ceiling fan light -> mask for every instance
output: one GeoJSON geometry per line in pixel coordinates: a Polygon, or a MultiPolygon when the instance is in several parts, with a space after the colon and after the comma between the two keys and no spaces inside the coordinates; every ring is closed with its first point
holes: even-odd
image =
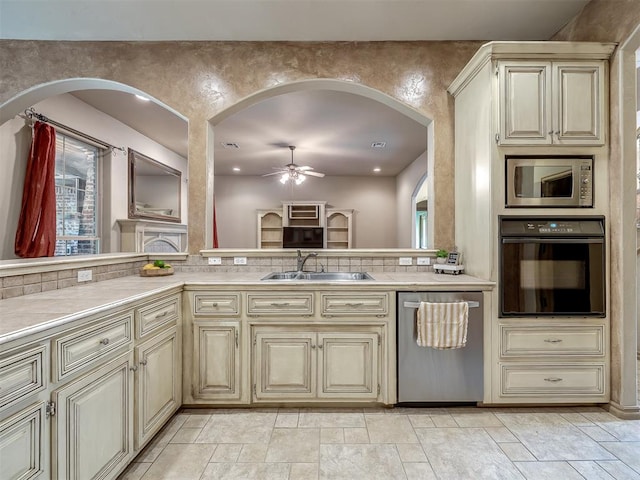
{"type": "Polygon", "coordinates": [[[289,178],[289,174],[287,173],[285,173],[281,176],[280,181],[282,184],[286,184],[289,178]]]}
{"type": "Polygon", "coordinates": [[[306,178],[306,176],[302,174],[299,174],[295,180],[296,185],[300,185],[306,178]]]}

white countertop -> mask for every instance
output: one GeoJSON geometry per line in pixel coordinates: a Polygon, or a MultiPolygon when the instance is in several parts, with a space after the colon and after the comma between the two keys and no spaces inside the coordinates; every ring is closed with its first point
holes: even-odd
{"type": "Polygon", "coordinates": [[[172,289],[219,286],[238,285],[244,288],[267,287],[276,290],[295,288],[319,289],[339,286],[346,289],[365,289],[369,286],[377,289],[404,290],[454,289],[491,290],[494,286],[493,282],[462,274],[458,275],[392,272],[386,273],[370,273],[374,280],[358,281],[260,281],[268,272],[224,273],[198,273],[179,273],[164,277],[149,277],[131,276],[99,282],[93,282],[72,287],[0,300],[0,345],[33,334],[67,323],[82,317],[109,309],[172,289]]]}

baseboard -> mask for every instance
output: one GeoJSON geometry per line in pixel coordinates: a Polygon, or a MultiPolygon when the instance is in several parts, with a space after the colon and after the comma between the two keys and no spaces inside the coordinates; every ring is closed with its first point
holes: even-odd
{"type": "Polygon", "coordinates": [[[619,405],[615,402],[610,402],[605,408],[612,414],[617,417],[622,419],[629,420],[640,420],[640,406],[628,407],[619,405]]]}

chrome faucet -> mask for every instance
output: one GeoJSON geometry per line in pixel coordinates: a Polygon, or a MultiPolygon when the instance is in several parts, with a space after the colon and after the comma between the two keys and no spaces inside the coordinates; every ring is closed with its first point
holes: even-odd
{"type": "Polygon", "coordinates": [[[307,260],[311,257],[315,257],[319,254],[312,252],[303,257],[301,253],[301,250],[297,250],[297,270],[298,272],[302,272],[305,264],[307,260]]]}

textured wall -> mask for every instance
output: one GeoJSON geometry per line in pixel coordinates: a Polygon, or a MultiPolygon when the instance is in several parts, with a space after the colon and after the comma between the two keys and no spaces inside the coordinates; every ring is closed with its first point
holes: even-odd
{"type": "MultiPolygon", "coordinates": [[[[635,368],[635,351],[628,352],[629,338],[625,338],[626,326],[627,322],[638,322],[633,318],[625,318],[627,310],[625,303],[633,300],[625,297],[634,291],[625,288],[624,281],[625,269],[633,268],[633,265],[625,265],[623,258],[622,224],[627,220],[622,217],[624,162],[620,140],[620,106],[617,100],[621,88],[618,75],[620,58],[616,51],[611,62],[610,89],[610,131],[611,145],[609,163],[610,191],[611,191],[609,220],[610,250],[610,295],[609,299],[611,328],[611,397],[614,402],[624,405],[623,390],[635,390],[631,385],[623,385],[625,374],[623,365],[626,361],[634,364],[629,368],[635,368]]],[[[596,41],[625,43],[640,23],[640,0],[592,0],[583,11],[554,36],[552,40],[571,41],[596,41]]],[[[629,392],[624,396],[629,398],[629,392]]]]}
{"type": "Polygon", "coordinates": [[[435,184],[434,189],[435,245],[453,245],[453,99],[445,92],[448,85],[480,46],[481,42],[380,42],[362,43],[342,42],[320,43],[238,42],[47,42],[10,40],[0,42],[0,104],[27,89],[50,81],[78,77],[89,77],[107,79],[130,85],[146,92],[189,118],[189,251],[195,252],[204,247],[206,188],[206,140],[208,119],[247,96],[280,84],[301,80],[325,78],[351,81],[376,89],[398,100],[434,120],[435,140],[435,184]]]}

